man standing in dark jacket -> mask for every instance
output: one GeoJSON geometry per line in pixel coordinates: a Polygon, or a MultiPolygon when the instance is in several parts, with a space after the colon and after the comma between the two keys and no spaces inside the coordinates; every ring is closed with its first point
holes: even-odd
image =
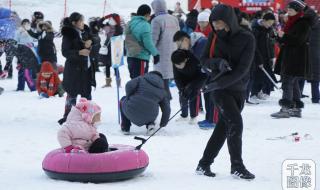
{"type": "Polygon", "coordinates": [[[219,120],[213,133],[209,140],[196,170],[197,174],[215,177],[215,173],[211,171],[210,167],[226,140],[227,142],[231,160],[231,174],[242,179],[253,179],[256,177],[249,172],[243,164],[242,155],[242,141],[243,123],[241,113],[246,97],[246,90],[249,79],[249,71],[254,57],[255,47],[255,41],[254,36],[249,32],[239,27],[238,21],[233,8],[226,5],[217,5],[213,10],[209,21],[213,25],[217,38],[212,33],[209,37],[207,46],[202,59],[202,64],[207,71],[211,72],[212,78],[207,91],[213,91],[211,95],[215,104],[219,111],[219,120]]]}
{"type": "Polygon", "coordinates": [[[162,76],[158,71],[153,71],[143,76],[138,77],[133,79],[127,83],[125,88],[126,94],[120,101],[121,118],[122,120],[121,125],[121,129],[124,134],[129,134],[130,130],[131,122],[138,126],[146,125],[147,129],[147,135],[151,135],[155,130],[155,121],[159,113],[159,105],[162,111],[162,116],[160,124],[160,127],[165,127],[169,121],[170,113],[170,103],[167,94],[165,90],[164,84],[162,76]]]}
{"type": "MultiPolygon", "coordinates": [[[[272,66],[273,62],[274,55],[273,50],[272,27],[276,19],[273,13],[266,13],[263,18],[255,21],[252,25],[252,30],[254,35],[256,39],[256,47],[257,45],[255,63],[256,67],[254,69],[254,79],[251,94],[251,100],[257,101],[259,99],[266,99],[260,95],[262,94],[261,90],[266,89],[271,89],[272,83],[270,84],[269,80],[265,74],[263,73],[262,68],[263,68],[268,72],[270,76],[273,76],[272,66]]],[[[266,94],[270,96],[270,90],[267,90],[266,94]]]]}

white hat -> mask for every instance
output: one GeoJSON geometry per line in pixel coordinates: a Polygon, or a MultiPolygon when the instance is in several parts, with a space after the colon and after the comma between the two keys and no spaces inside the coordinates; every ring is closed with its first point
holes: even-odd
{"type": "Polygon", "coordinates": [[[209,22],[210,13],[206,11],[202,11],[204,12],[199,13],[198,18],[197,16],[198,22],[202,22],[200,21],[205,22],[209,22]]]}

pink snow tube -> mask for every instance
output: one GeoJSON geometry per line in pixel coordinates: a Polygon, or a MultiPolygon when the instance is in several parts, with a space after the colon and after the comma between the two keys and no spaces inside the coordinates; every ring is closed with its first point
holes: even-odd
{"type": "Polygon", "coordinates": [[[142,173],[147,168],[149,161],[148,155],[142,150],[135,150],[135,147],[126,145],[110,145],[110,151],[105,153],[96,154],[82,153],[64,153],[62,149],[56,149],[47,154],[43,161],[42,166],[44,171],[50,178],[70,181],[99,183],[129,179],[134,177],[142,173]]]}

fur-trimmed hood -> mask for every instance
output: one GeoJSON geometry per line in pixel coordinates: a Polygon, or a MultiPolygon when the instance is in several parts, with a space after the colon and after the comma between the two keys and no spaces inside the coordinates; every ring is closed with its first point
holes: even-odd
{"type": "MultiPolygon", "coordinates": [[[[61,32],[62,35],[69,38],[74,39],[78,37],[79,37],[79,33],[78,30],[71,26],[66,25],[62,27],[61,32]]],[[[88,32],[88,33],[90,32],[90,28],[86,25],[84,25],[84,29],[83,32],[88,32]]]]}
{"type": "Polygon", "coordinates": [[[48,27],[47,28],[46,32],[53,32],[54,31],[52,25],[48,22],[44,21],[40,21],[37,25],[38,30],[41,31],[43,31],[40,29],[44,26],[48,27]]]}

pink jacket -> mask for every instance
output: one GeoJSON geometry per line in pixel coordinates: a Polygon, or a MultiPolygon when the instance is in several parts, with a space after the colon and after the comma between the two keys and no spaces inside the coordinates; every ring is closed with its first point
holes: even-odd
{"type": "Polygon", "coordinates": [[[84,150],[88,151],[89,148],[94,141],[98,138],[99,138],[99,133],[98,133],[96,128],[94,125],[90,124],[83,119],[82,112],[77,108],[73,106],[68,116],[66,121],[61,129],[59,130],[58,135],[58,140],[62,148],[72,145],[74,146],[78,146],[84,150]]]}

